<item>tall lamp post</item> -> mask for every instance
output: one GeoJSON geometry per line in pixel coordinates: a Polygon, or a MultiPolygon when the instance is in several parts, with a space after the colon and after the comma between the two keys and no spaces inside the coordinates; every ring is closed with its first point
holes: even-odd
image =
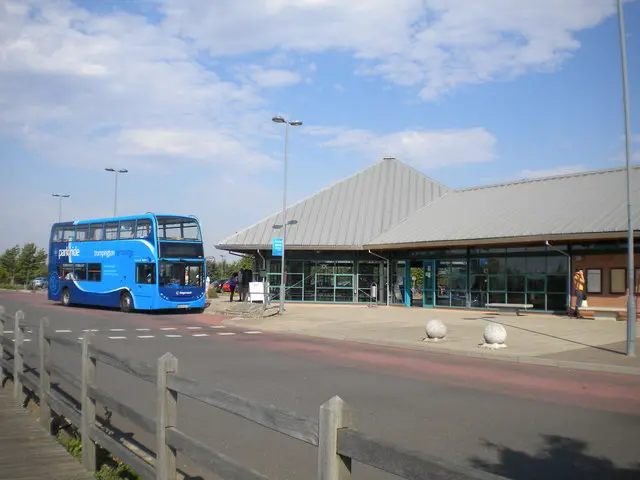
{"type": "Polygon", "coordinates": [[[283,195],[282,218],[282,226],[283,230],[282,243],[281,268],[281,275],[279,312],[281,315],[284,311],[284,302],[286,293],[285,286],[285,256],[286,234],[287,221],[286,220],[286,207],[288,160],[288,148],[289,126],[299,127],[304,123],[300,121],[289,121],[281,116],[276,116],[271,119],[275,123],[285,124],[285,136],[284,159],[284,174],[283,195]]]}
{"type": "Polygon", "coordinates": [[[628,278],[627,283],[627,331],[626,356],[635,357],[636,337],[636,312],[635,291],[634,238],[634,233],[632,221],[631,202],[631,152],[630,139],[631,135],[630,120],[628,76],[627,70],[626,51],[626,45],[623,8],[622,0],[617,0],[617,5],[619,28],[619,33],[623,90],[623,106],[624,112],[625,134],[626,178],[627,200],[627,215],[628,239],[627,255],[628,259],[627,274],[628,278]]]}
{"type": "Polygon", "coordinates": [[[121,174],[128,173],[128,169],[121,169],[117,170],[112,168],[105,168],[105,171],[111,172],[115,173],[115,182],[114,203],[114,211],[113,216],[115,217],[116,216],[117,208],[118,186],[118,175],[121,174]]]}
{"type": "Polygon", "coordinates": [[[62,214],[62,201],[64,198],[68,198],[71,196],[68,194],[52,194],[53,197],[58,197],[59,201],[59,211],[58,222],[61,222],[62,214]]]}

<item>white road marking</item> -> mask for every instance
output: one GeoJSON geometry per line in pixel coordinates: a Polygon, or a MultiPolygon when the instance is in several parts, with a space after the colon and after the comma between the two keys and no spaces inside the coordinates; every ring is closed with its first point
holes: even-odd
{"type": "Polygon", "coordinates": [[[199,330],[203,328],[200,326],[190,326],[188,327],[187,328],[187,329],[192,330],[199,330]]]}
{"type": "Polygon", "coordinates": [[[139,335],[137,338],[145,339],[150,338],[155,338],[155,336],[153,335],[139,335]]]}
{"type": "Polygon", "coordinates": [[[227,327],[223,325],[214,325],[212,326],[211,327],[211,328],[216,329],[223,329],[227,327]]]}
{"type": "Polygon", "coordinates": [[[109,331],[116,332],[121,332],[126,330],[122,328],[112,328],[108,330],[111,330],[109,331]]]}
{"type": "Polygon", "coordinates": [[[150,331],[150,329],[148,328],[136,328],[136,331],[150,331]]]}
{"type": "Polygon", "coordinates": [[[248,334],[260,334],[263,332],[259,331],[246,331],[243,333],[248,334]]]}
{"type": "Polygon", "coordinates": [[[198,334],[194,334],[191,336],[196,337],[204,337],[209,336],[208,334],[204,333],[200,333],[198,334]]]}
{"type": "Polygon", "coordinates": [[[220,336],[227,335],[235,335],[235,333],[233,332],[220,332],[218,333],[216,334],[218,335],[222,335],[220,336]]]}
{"type": "Polygon", "coordinates": [[[61,329],[59,330],[55,330],[55,333],[71,333],[72,331],[73,330],[61,329]]]}
{"type": "Polygon", "coordinates": [[[110,336],[107,338],[112,339],[125,339],[128,337],[124,336],[110,336]]]}
{"type": "Polygon", "coordinates": [[[29,338],[24,338],[23,341],[25,342],[29,342],[32,340],[29,338]]]}
{"type": "Polygon", "coordinates": [[[175,330],[177,329],[174,327],[161,327],[160,330],[166,331],[170,331],[175,330]]]}
{"type": "Polygon", "coordinates": [[[5,333],[10,334],[14,333],[13,330],[5,330],[5,333]]]}
{"type": "Polygon", "coordinates": [[[182,337],[182,335],[178,334],[166,334],[165,337],[171,338],[175,338],[182,337]]]}
{"type": "Polygon", "coordinates": [[[97,332],[100,330],[96,329],[84,329],[81,331],[86,332],[97,332]]]}

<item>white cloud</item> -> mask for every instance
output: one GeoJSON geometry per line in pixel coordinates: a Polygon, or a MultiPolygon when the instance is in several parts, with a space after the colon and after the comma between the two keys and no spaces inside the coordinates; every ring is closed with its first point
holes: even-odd
{"type": "Polygon", "coordinates": [[[290,52],[323,52],[329,50],[347,52],[363,64],[357,69],[362,74],[379,75],[396,84],[416,86],[422,98],[433,99],[464,84],[474,84],[517,76],[530,71],[553,69],[581,46],[574,33],[593,27],[615,12],[614,2],[610,0],[486,0],[473,2],[468,0],[323,0],[245,0],[241,2],[230,0],[211,2],[200,0],[162,0],[167,16],[165,25],[172,31],[193,39],[198,47],[207,48],[215,57],[275,50],[290,52]]]}
{"type": "Polygon", "coordinates": [[[150,155],[157,155],[179,157],[207,161],[221,165],[228,164],[229,159],[241,159],[244,166],[253,168],[278,165],[271,158],[247,148],[246,144],[233,138],[231,133],[225,134],[218,132],[170,129],[133,129],[124,131],[118,136],[120,146],[118,153],[125,155],[143,156],[150,155]]]}
{"type": "Polygon", "coordinates": [[[563,165],[546,169],[540,169],[532,170],[526,169],[519,172],[518,177],[520,179],[531,179],[565,175],[582,172],[588,170],[587,166],[580,164],[575,164],[573,165],[563,165]]]}
{"type": "MultiPolygon", "coordinates": [[[[122,152],[132,156],[134,140],[138,140],[137,155],[194,156],[199,145],[205,147],[198,157],[215,164],[218,155],[235,152],[250,160],[255,168],[272,163],[268,157],[259,153],[258,141],[271,112],[263,111],[264,102],[261,96],[261,85],[224,80],[215,72],[206,68],[199,62],[198,53],[190,42],[167,34],[161,25],[152,24],[144,16],[124,13],[92,14],[68,1],[47,2],[10,0],[0,4],[0,42],[2,49],[0,62],[0,121],[5,132],[15,135],[32,147],[48,154],[56,161],[86,165],[101,162],[122,152]],[[154,148],[141,148],[143,132],[163,140],[154,148]],[[181,148],[179,135],[188,136],[193,145],[181,148]],[[261,124],[256,125],[255,116],[263,117],[261,124]],[[211,139],[216,139],[221,145],[213,147],[211,139]]],[[[267,72],[261,83],[273,85],[278,79],[267,72]]]]}
{"type": "Polygon", "coordinates": [[[423,130],[410,130],[378,136],[372,132],[366,130],[330,127],[308,127],[304,130],[307,134],[327,138],[320,144],[325,147],[354,151],[369,157],[378,158],[386,156],[391,156],[420,168],[429,169],[471,163],[489,162],[495,158],[496,139],[492,134],[481,128],[474,128],[458,130],[429,131],[423,130]]]}
{"type": "Polygon", "coordinates": [[[261,88],[274,88],[290,86],[294,85],[300,82],[301,76],[296,72],[284,69],[265,69],[257,65],[253,65],[246,68],[242,76],[246,76],[257,86],[261,88]]]}

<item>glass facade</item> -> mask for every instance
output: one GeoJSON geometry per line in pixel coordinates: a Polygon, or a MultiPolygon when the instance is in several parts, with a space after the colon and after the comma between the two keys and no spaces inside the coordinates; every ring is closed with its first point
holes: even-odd
{"type": "MultiPolygon", "coordinates": [[[[564,311],[566,307],[569,274],[568,256],[542,247],[478,248],[424,251],[390,252],[390,304],[430,308],[485,308],[486,303],[530,303],[536,311],[564,311]]],[[[286,284],[286,301],[337,303],[386,303],[386,262],[381,260],[359,260],[357,254],[337,253],[333,259],[325,252],[326,257],[319,259],[287,259],[286,284]]],[[[268,261],[267,276],[273,301],[279,300],[280,280],[280,259],[274,258],[268,261]]]]}

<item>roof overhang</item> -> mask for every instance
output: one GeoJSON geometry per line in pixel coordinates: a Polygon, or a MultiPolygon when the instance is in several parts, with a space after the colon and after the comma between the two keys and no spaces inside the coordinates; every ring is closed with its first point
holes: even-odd
{"type": "MultiPolygon", "coordinates": [[[[285,249],[288,251],[353,251],[365,250],[362,246],[355,246],[351,245],[345,246],[333,246],[311,245],[291,245],[285,243],[285,249]]],[[[271,250],[272,245],[216,245],[215,247],[220,250],[248,251],[265,250],[271,250]]]]}
{"type": "MultiPolygon", "coordinates": [[[[543,243],[546,241],[560,242],[608,240],[623,239],[627,237],[627,231],[623,232],[593,233],[559,234],[553,234],[510,237],[504,237],[477,239],[464,239],[422,242],[382,244],[372,244],[364,245],[364,249],[383,250],[395,250],[425,248],[440,248],[460,246],[471,246],[494,245],[543,243]]],[[[634,230],[634,238],[640,237],[640,233],[634,230]]]]}

